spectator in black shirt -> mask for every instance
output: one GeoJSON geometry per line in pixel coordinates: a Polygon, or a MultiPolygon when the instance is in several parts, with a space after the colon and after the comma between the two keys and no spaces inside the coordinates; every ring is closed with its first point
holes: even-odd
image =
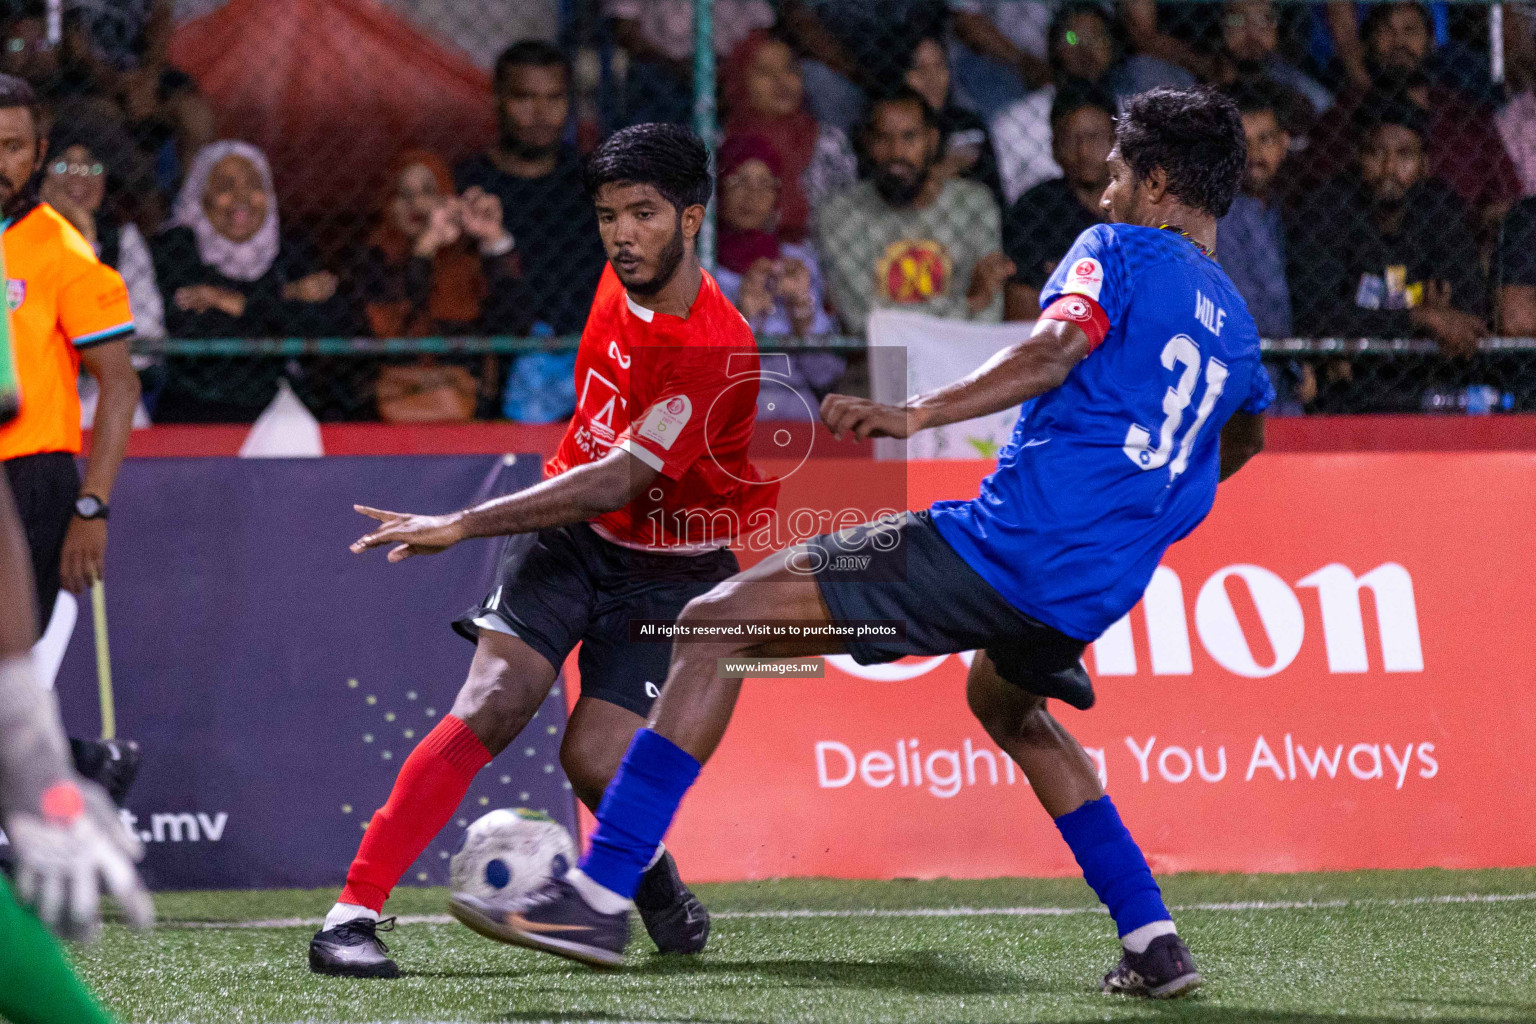
{"type": "Polygon", "coordinates": [[[1505,218],[1500,227],[1495,264],[1495,279],[1497,283],[1500,334],[1513,337],[1536,337],[1536,196],[1519,202],[1505,218]]]}
{"type": "MultiPolygon", "coordinates": [[[[244,142],[223,141],[206,147],[196,156],[174,210],[172,226],[156,235],[151,244],[155,273],[163,294],[167,332],[177,338],[335,337],[356,335],[358,324],[349,302],[338,293],[338,277],[324,268],[308,239],[281,230],[269,164],[260,150],[244,142]]],[[[155,413],[157,420],[250,420],[264,408],[273,395],[281,368],[268,360],[235,359],[167,360],[167,381],[155,413]],[[215,377],[241,384],[241,394],[233,398],[200,388],[196,381],[215,377]]]]}
{"type": "Polygon", "coordinates": [[[1424,152],[1425,114],[1411,103],[1381,99],[1367,111],[1358,159],[1358,178],[1347,175],[1293,205],[1290,237],[1296,241],[1290,278],[1295,284],[1296,324],[1305,336],[1402,338],[1414,334],[1434,337],[1446,354],[1466,354],[1486,334],[1484,290],[1479,274],[1478,251],[1464,203],[1442,181],[1426,176],[1424,152]]]}
{"type": "Polygon", "coordinates": [[[605,261],[591,202],[584,189],[580,156],[561,141],[570,109],[571,67],[562,52],[549,44],[532,40],[515,43],[497,59],[495,81],[500,137],[496,148],[463,162],[454,172],[459,190],[478,187],[499,198],[506,228],[511,232],[518,252],[535,331],[564,335],[580,333],[605,261]]]}
{"type": "Polygon", "coordinates": [[[989,189],[1001,208],[1004,202],[998,168],[990,133],[983,119],[976,113],[954,102],[948,56],[942,35],[929,35],[922,38],[913,50],[905,76],[905,83],[924,98],[936,115],[941,134],[940,155],[932,172],[945,178],[959,176],[976,181],[989,189]]]}
{"type": "MultiPolygon", "coordinates": [[[[1357,175],[1336,179],[1316,193],[1302,196],[1288,210],[1293,299],[1297,332],[1311,337],[1396,338],[1414,335],[1434,338],[1444,356],[1470,356],[1487,332],[1479,255],[1466,206],[1447,184],[1426,174],[1424,147],[1426,114],[1412,103],[1382,98],[1364,108],[1357,175]]],[[[1408,411],[1419,409],[1423,380],[1408,375],[1393,381],[1356,373],[1350,361],[1336,360],[1323,367],[1317,406],[1324,411],[1408,411]]]]}
{"type": "Polygon", "coordinates": [[[1023,193],[1004,215],[1002,227],[1004,250],[1017,269],[1005,292],[1005,320],[1033,320],[1039,315],[1038,297],[1054,268],[1081,232],[1103,220],[1099,201],[1108,182],[1107,156],[1114,143],[1114,97],[1105,90],[1085,85],[1064,85],[1054,99],[1050,115],[1053,159],[1063,170],[1063,176],[1040,183],[1023,193]]]}
{"type": "Polygon", "coordinates": [[[173,214],[173,225],[156,236],[152,244],[157,276],[164,296],[168,330],[173,337],[337,336],[355,333],[356,323],[345,303],[337,297],[337,276],[324,268],[306,238],[280,231],[276,198],[266,157],[248,143],[225,141],[208,146],[196,156],[173,214]]]}

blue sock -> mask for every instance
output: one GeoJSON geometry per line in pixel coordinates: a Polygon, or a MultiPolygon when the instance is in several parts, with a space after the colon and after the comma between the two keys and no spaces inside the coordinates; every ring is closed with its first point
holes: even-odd
{"type": "Polygon", "coordinates": [[[598,823],[589,848],[579,866],[590,879],[627,899],[632,899],[683,798],[701,771],[701,763],[674,743],[647,727],[636,733],[596,813],[598,823]]]}
{"type": "Polygon", "coordinates": [[[1145,858],[1121,820],[1108,795],[1055,819],[1055,824],[1074,854],[1087,882],[1114,918],[1120,937],[1151,923],[1171,919],[1145,858]]]}

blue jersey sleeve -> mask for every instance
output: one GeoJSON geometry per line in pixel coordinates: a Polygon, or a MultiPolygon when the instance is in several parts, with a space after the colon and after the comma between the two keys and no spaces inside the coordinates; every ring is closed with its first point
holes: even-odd
{"type": "Polygon", "coordinates": [[[1092,299],[1103,309],[1112,327],[1119,324],[1130,297],[1130,283],[1120,239],[1109,225],[1100,224],[1085,230],[1077,239],[1051,275],[1040,295],[1039,304],[1043,310],[1063,294],[1080,294],[1092,299]]]}
{"type": "Polygon", "coordinates": [[[1263,413],[1276,399],[1276,393],[1266,367],[1261,362],[1257,367],[1250,383],[1249,393],[1239,410],[1244,413],[1251,414],[1263,413]]]}

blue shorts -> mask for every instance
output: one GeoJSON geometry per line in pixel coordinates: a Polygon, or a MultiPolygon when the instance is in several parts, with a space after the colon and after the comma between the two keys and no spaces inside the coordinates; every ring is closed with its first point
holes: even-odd
{"type": "Polygon", "coordinates": [[[957,554],[934,526],[928,511],[912,511],[807,541],[807,569],[813,572],[825,603],[835,620],[894,620],[906,622],[904,639],[849,642],[847,651],[860,665],[887,662],[909,655],[927,656],[984,649],[1002,678],[1031,694],[1058,699],[1085,711],[1096,699],[1081,658],[1086,644],[1028,616],[1013,606],[957,554]]]}

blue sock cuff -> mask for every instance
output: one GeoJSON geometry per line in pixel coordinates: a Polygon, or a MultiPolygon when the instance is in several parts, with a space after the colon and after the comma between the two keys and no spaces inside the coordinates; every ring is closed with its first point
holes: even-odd
{"type": "Polygon", "coordinates": [[[689,753],[662,735],[647,727],[636,732],[624,758],[624,765],[632,771],[642,771],[659,781],[676,785],[680,791],[685,791],[695,781],[701,770],[701,763],[689,753]]]}
{"type": "Polygon", "coordinates": [[[1078,841],[1094,845],[1119,838],[1121,834],[1129,834],[1108,794],[1098,799],[1084,804],[1071,812],[1054,819],[1055,825],[1069,845],[1075,846],[1078,841]]]}
{"type": "Polygon", "coordinates": [[[1055,823],[1083,871],[1085,880],[1110,911],[1122,936],[1147,924],[1171,918],[1144,857],[1119,815],[1108,795],[1055,819],[1055,823]]]}
{"type": "Polygon", "coordinates": [[[636,733],[595,815],[599,823],[580,867],[593,880],[624,897],[632,899],[643,874],[672,821],[679,804],[701,770],[700,762],[674,743],[647,727],[636,733]]]}

